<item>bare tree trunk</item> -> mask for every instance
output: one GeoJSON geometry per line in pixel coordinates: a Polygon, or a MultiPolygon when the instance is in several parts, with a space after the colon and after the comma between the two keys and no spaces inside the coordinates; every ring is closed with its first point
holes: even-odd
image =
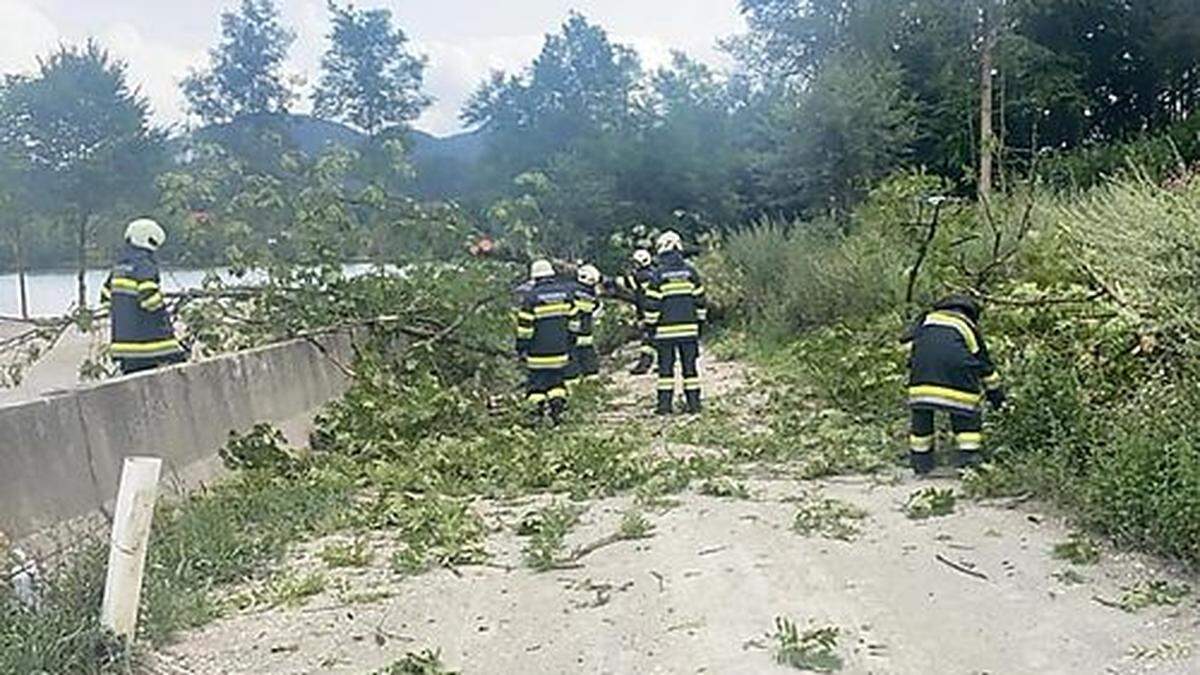
{"type": "Polygon", "coordinates": [[[29,319],[28,297],[23,242],[23,228],[19,223],[15,227],[15,253],[19,290],[19,296],[21,311],[21,315],[23,319],[29,319]]]}
{"type": "Polygon", "coordinates": [[[82,313],[87,307],[87,286],[86,282],[87,258],[88,222],[91,216],[85,213],[81,217],[78,226],[78,268],[77,272],[78,292],[78,310],[82,313]]]}
{"type": "Polygon", "coordinates": [[[990,200],[993,189],[995,139],[993,122],[994,114],[994,51],[996,36],[991,9],[984,7],[982,14],[983,35],[981,45],[980,72],[981,76],[980,139],[981,144],[978,189],[979,200],[986,202],[990,200]]]}

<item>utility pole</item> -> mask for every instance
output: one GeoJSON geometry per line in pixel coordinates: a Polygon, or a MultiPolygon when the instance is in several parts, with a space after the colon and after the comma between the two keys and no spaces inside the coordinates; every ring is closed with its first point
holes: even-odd
{"type": "Polygon", "coordinates": [[[980,163],[978,181],[978,194],[980,201],[985,203],[989,201],[993,190],[994,176],[994,163],[996,143],[994,127],[994,50],[997,40],[997,30],[989,0],[984,1],[980,17],[982,32],[980,52],[981,93],[980,142],[980,163]]]}

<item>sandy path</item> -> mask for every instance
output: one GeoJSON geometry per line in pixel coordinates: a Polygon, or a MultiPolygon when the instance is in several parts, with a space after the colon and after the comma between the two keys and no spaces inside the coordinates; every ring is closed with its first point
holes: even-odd
{"type": "MultiPolygon", "coordinates": [[[[1191,597],[1178,607],[1152,607],[1134,615],[1100,604],[1093,597],[1119,599],[1123,587],[1143,580],[1179,579],[1150,559],[1108,553],[1098,565],[1078,568],[1088,581],[1069,586],[1054,575],[1069,566],[1048,554],[1069,532],[1062,523],[1031,509],[961,503],[951,516],[921,522],[909,520],[899,507],[914,490],[932,484],[911,479],[851,478],[812,483],[767,476],[746,481],[750,500],[683,495],[675,508],[648,514],[656,528],[653,538],[608,546],[582,559],[582,567],[538,574],[522,565],[521,542],[512,532],[520,517],[542,500],[479,506],[496,532],[488,542],[492,564],[400,580],[387,569],[387,533],[379,533],[375,566],[358,571],[329,571],[331,589],[302,608],[233,616],[185,638],[162,654],[163,667],[189,673],[366,673],[384,667],[411,650],[439,649],[447,666],[466,673],[794,673],[773,663],[768,637],[777,616],[841,628],[840,652],[847,673],[1200,673],[1196,650],[1198,607],[1191,597]],[[853,543],[802,537],[791,530],[798,498],[817,494],[840,499],[867,510],[862,536],[853,543]],[[366,605],[345,602],[353,594],[384,591],[392,596],[366,605]],[[937,560],[939,556],[987,576],[971,577],[937,560]]],[[[592,501],[567,543],[576,547],[613,533],[630,498],[592,501]]],[[[320,569],[313,556],[325,542],[313,542],[297,555],[298,568],[320,569]]],[[[713,377],[741,377],[736,366],[714,364],[713,377]]]]}
{"type": "MultiPolygon", "coordinates": [[[[62,337],[53,348],[31,367],[25,369],[20,385],[14,388],[0,388],[0,406],[38,399],[58,391],[73,389],[80,384],[79,368],[90,356],[95,346],[107,338],[106,331],[102,328],[97,332],[86,334],[72,327],[62,337]]],[[[0,321],[0,339],[24,332],[24,327],[14,323],[0,321]]],[[[9,354],[0,354],[0,367],[4,367],[14,355],[9,354]]]]}

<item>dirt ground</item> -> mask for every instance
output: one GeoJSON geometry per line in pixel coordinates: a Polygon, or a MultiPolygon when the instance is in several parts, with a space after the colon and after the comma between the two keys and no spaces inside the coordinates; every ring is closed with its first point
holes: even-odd
{"type": "MultiPolygon", "coordinates": [[[[913,490],[927,486],[954,487],[954,480],[919,481],[899,473],[802,483],[777,474],[746,478],[749,499],[681,495],[674,506],[646,513],[656,528],[651,538],[608,545],[580,559],[577,567],[538,573],[523,565],[522,542],[513,532],[523,515],[545,502],[544,498],[478,505],[492,531],[489,564],[401,579],[389,570],[386,532],[370,543],[379,553],[371,566],[356,570],[328,570],[328,589],[301,607],[242,612],[187,636],[157,656],[159,673],[371,673],[416,650],[438,649],[447,667],[465,673],[560,674],[751,673],[796,672],[774,663],[771,637],[776,617],[789,617],[802,627],[833,626],[840,630],[839,652],[845,673],[1063,674],[1200,673],[1196,644],[1200,608],[1191,596],[1175,607],[1153,606],[1132,614],[1113,606],[1129,586],[1150,580],[1187,581],[1149,558],[1105,551],[1099,564],[1073,568],[1080,576],[1062,574],[1072,566],[1049,555],[1070,533],[1064,522],[1030,504],[960,502],[952,515],[923,521],[910,520],[901,508],[913,490]],[[847,542],[803,537],[791,529],[800,502],[818,496],[837,498],[867,511],[859,539],[847,542]]],[[[567,543],[580,547],[614,533],[632,498],[591,501],[567,543]]],[[[710,390],[718,396],[734,390],[744,374],[736,364],[709,363],[710,390]]],[[[292,563],[298,569],[324,569],[316,556],[327,540],[303,545],[292,563]]],[[[647,404],[654,378],[644,378],[621,408],[647,404]]]]}

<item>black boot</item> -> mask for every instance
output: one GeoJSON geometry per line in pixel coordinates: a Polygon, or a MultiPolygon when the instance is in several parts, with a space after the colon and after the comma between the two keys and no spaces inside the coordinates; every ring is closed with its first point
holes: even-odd
{"type": "Polygon", "coordinates": [[[685,391],[687,401],[686,410],[688,414],[700,414],[702,411],[701,392],[697,391],[685,391]]]}
{"type": "Polygon", "coordinates": [[[656,409],[656,414],[662,416],[667,416],[673,414],[673,403],[674,393],[671,391],[658,391],[658,401],[656,409]]]}
{"type": "Polygon", "coordinates": [[[632,375],[638,376],[647,374],[652,370],[654,358],[650,355],[643,352],[639,358],[638,362],[634,366],[629,372],[632,375]]]}
{"type": "Polygon", "coordinates": [[[911,465],[917,476],[928,476],[936,467],[936,458],[933,452],[918,453],[912,452],[910,456],[911,465]]]}
{"type": "Polygon", "coordinates": [[[562,398],[554,398],[549,403],[549,415],[552,423],[555,427],[561,424],[565,415],[567,407],[567,400],[562,398]]]}
{"type": "Polygon", "coordinates": [[[981,451],[968,451],[958,450],[956,457],[955,464],[957,468],[962,469],[973,468],[977,467],[983,463],[983,457],[981,451]]]}

